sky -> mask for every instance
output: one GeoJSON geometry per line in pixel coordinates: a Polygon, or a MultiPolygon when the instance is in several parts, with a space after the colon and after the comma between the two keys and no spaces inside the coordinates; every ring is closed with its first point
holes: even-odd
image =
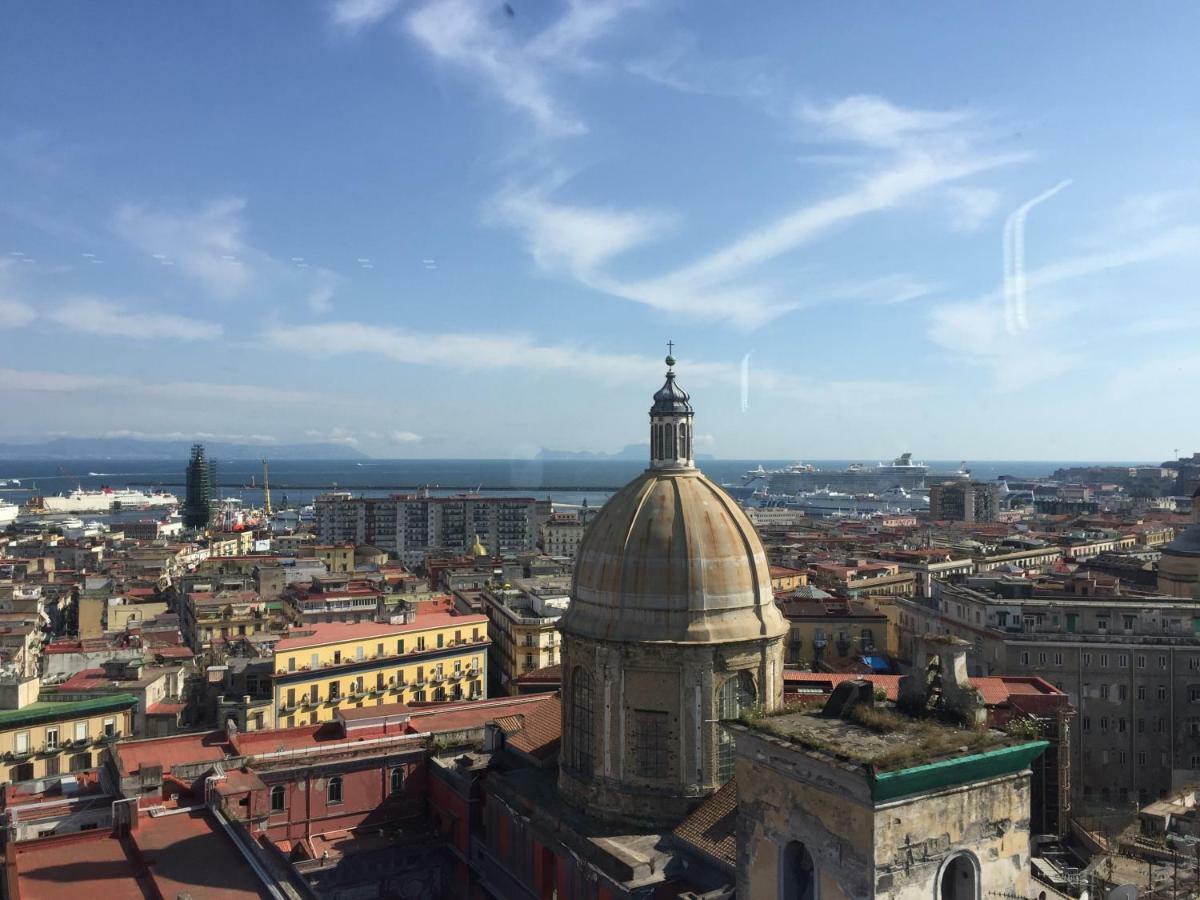
{"type": "Polygon", "coordinates": [[[0,29],[0,440],[41,440],[58,435],[176,438],[279,443],[335,441],[377,457],[527,457],[542,449],[612,451],[646,439],[647,412],[672,340],[679,381],[694,397],[698,450],[728,459],[890,458],[905,449],[929,459],[1165,459],[1200,447],[1192,400],[1200,373],[1200,123],[1200,69],[1195,64],[1196,4],[1036,3],[940,5],[644,0],[364,0],[107,4],[50,1],[8,5],[0,29]]]}

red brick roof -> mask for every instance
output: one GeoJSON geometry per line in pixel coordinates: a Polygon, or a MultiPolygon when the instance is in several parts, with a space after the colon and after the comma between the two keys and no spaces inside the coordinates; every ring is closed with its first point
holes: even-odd
{"type": "Polygon", "coordinates": [[[528,713],[524,714],[521,730],[507,738],[507,744],[513,748],[538,759],[547,759],[558,753],[561,739],[561,706],[558,694],[546,695],[543,702],[536,704],[528,713]]]}
{"type": "Polygon", "coordinates": [[[736,782],[731,780],[694,810],[674,830],[675,837],[731,870],[736,866],[736,837],[737,797],[736,782]]]}

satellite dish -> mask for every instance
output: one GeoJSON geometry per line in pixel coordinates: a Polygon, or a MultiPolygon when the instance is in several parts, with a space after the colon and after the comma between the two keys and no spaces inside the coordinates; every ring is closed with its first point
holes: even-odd
{"type": "Polygon", "coordinates": [[[1138,896],[1138,888],[1133,885],[1127,884],[1113,888],[1107,895],[1107,900],[1137,900],[1138,896]]]}

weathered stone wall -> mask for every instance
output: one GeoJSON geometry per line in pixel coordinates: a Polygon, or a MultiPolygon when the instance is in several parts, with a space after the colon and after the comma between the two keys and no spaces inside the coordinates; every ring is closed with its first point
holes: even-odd
{"type": "Polygon", "coordinates": [[[1029,889],[1029,829],[1030,777],[1026,772],[876,805],[871,798],[870,787],[863,770],[742,727],[737,733],[738,831],[737,895],[766,899],[781,895],[784,851],[792,841],[802,843],[819,871],[821,900],[862,900],[868,898],[923,900],[939,896],[939,877],[956,855],[965,850],[978,864],[982,897],[992,892],[1021,894],[1029,889]]]}
{"type": "Polygon", "coordinates": [[[1008,892],[1030,897],[1029,830],[1030,776],[1025,772],[898,801],[878,807],[875,822],[876,895],[897,900],[925,900],[934,895],[940,873],[957,852],[966,851],[978,862],[982,897],[992,892],[1008,892]]]}
{"type": "Polygon", "coordinates": [[[565,635],[563,657],[563,751],[560,769],[560,785],[567,797],[596,815],[651,827],[674,826],[704,798],[720,787],[718,749],[721,687],[727,678],[748,671],[753,682],[756,701],[769,709],[777,708],[782,696],[782,639],[722,644],[689,644],[669,642],[626,643],[600,641],[565,635]],[[663,713],[663,732],[668,740],[665,771],[657,777],[639,767],[634,750],[634,733],[639,710],[663,713]],[[573,751],[579,738],[573,723],[573,680],[579,670],[590,675],[592,687],[592,775],[575,770],[573,751]]]}
{"type": "Polygon", "coordinates": [[[738,831],[737,890],[738,897],[771,898],[781,895],[783,853],[789,842],[800,841],[811,855],[820,876],[820,900],[858,900],[874,896],[873,876],[874,810],[866,783],[855,769],[816,759],[776,740],[742,729],[737,734],[738,831]]]}

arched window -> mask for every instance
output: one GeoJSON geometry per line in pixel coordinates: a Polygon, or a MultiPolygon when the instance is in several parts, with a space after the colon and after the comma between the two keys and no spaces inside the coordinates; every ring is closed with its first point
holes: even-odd
{"type": "Polygon", "coordinates": [[[680,424],[679,429],[679,453],[680,457],[685,459],[690,457],[689,448],[689,439],[688,426],[685,424],[680,424]]]}
{"type": "Polygon", "coordinates": [[[285,787],[282,785],[276,785],[271,788],[270,795],[270,806],[271,812],[283,812],[285,809],[285,787]]]}
{"type": "Polygon", "coordinates": [[[342,776],[333,776],[328,780],[327,795],[327,803],[342,803],[342,776]]]}
{"type": "Polygon", "coordinates": [[[780,897],[784,900],[817,900],[817,870],[812,856],[803,843],[793,840],[784,849],[781,859],[781,886],[780,897]]]}
{"type": "Polygon", "coordinates": [[[584,777],[591,777],[593,770],[593,697],[592,680],[590,674],[581,667],[576,667],[572,673],[571,686],[571,722],[572,730],[570,738],[572,767],[584,777]]]}
{"type": "Polygon", "coordinates": [[[676,442],[675,425],[669,422],[666,426],[666,446],[664,454],[664,459],[675,459],[677,454],[675,450],[676,442]]]}
{"type": "Polygon", "coordinates": [[[390,790],[392,794],[398,794],[403,791],[404,781],[404,769],[401,767],[394,767],[390,773],[390,790]]]}
{"type": "MultiPolygon", "coordinates": [[[[720,688],[718,718],[725,721],[737,719],[745,710],[754,704],[756,696],[752,675],[747,671],[742,671],[728,677],[720,688]]],[[[733,777],[735,766],[735,741],[728,730],[718,725],[718,744],[717,773],[718,783],[726,783],[733,777]]]]}
{"type": "Polygon", "coordinates": [[[935,900],[980,900],[980,881],[978,860],[971,854],[964,851],[953,856],[944,864],[939,881],[935,900]]]}

